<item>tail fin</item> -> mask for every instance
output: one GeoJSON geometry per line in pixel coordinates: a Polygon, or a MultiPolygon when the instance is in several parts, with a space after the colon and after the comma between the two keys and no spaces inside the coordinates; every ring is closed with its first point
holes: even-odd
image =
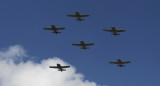
{"type": "Polygon", "coordinates": [[[115,33],[117,34],[112,33],[112,35],[116,35],[114,36],[119,35],[121,34],[115,33]]]}
{"type": "Polygon", "coordinates": [[[63,72],[61,71],[66,71],[66,69],[61,69],[63,70],[57,70],[60,71],[63,72]]]}
{"type": "Polygon", "coordinates": [[[124,67],[126,65],[117,65],[120,67],[124,67]]]}
{"type": "Polygon", "coordinates": [[[82,21],[86,19],[84,19],[77,19],[75,20],[82,21]]]}
{"type": "Polygon", "coordinates": [[[86,48],[81,47],[80,49],[85,49],[83,50],[88,49],[90,48],[88,47],[84,47],[86,48]]]}
{"type": "Polygon", "coordinates": [[[121,34],[117,34],[115,35],[119,35],[121,34]]]}
{"type": "Polygon", "coordinates": [[[62,71],[66,71],[66,69],[62,69],[62,71]]]}
{"type": "Polygon", "coordinates": [[[62,32],[51,32],[57,34],[62,32]]]}

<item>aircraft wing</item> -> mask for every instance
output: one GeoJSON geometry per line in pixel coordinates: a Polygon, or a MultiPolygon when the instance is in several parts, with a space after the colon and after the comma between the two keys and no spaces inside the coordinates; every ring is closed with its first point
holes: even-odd
{"type": "Polygon", "coordinates": [[[80,15],[80,17],[88,17],[90,15],[80,15]]]}
{"type": "Polygon", "coordinates": [[[44,28],[42,29],[49,30],[54,30],[51,28],[44,28]]]}
{"type": "Polygon", "coordinates": [[[129,61],[125,61],[127,62],[122,62],[122,64],[132,63],[129,61]]]}
{"type": "Polygon", "coordinates": [[[49,66],[49,68],[59,68],[56,66],[49,66]]]}
{"type": "Polygon", "coordinates": [[[91,44],[85,44],[85,46],[90,46],[95,44],[93,43],[89,43],[91,44]]]}
{"type": "Polygon", "coordinates": [[[63,68],[70,68],[70,66],[60,66],[63,68]]]}
{"type": "Polygon", "coordinates": [[[125,32],[125,30],[116,30],[116,32],[125,32]]]}
{"type": "Polygon", "coordinates": [[[118,64],[118,62],[108,62],[111,64],[118,64]]]}
{"type": "Polygon", "coordinates": [[[66,28],[62,27],[60,28],[55,28],[58,30],[64,30],[66,28]]]}
{"type": "Polygon", "coordinates": [[[68,15],[66,16],[73,17],[78,17],[75,15],[68,15]]]}
{"type": "Polygon", "coordinates": [[[112,30],[108,29],[103,29],[103,31],[114,32],[112,30]]]}
{"type": "Polygon", "coordinates": [[[82,46],[82,44],[71,44],[74,46],[82,46]]]}

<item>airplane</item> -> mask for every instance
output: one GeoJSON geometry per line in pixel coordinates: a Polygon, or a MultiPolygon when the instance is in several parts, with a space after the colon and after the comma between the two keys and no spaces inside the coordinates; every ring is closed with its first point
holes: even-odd
{"type": "Polygon", "coordinates": [[[64,27],[56,28],[55,25],[54,26],[52,23],[51,28],[44,28],[44,30],[53,30],[52,34],[53,33],[58,34],[58,33],[62,33],[57,31],[58,30],[64,30],[65,28],[64,27]]]}
{"type": "Polygon", "coordinates": [[[122,67],[126,66],[122,64],[132,63],[129,61],[122,62],[120,59],[117,59],[117,62],[108,62],[111,64],[117,64],[117,66],[122,67]]]}
{"type": "Polygon", "coordinates": [[[79,15],[81,14],[77,11],[76,10],[75,15],[68,15],[66,16],[73,17],[77,17],[77,19],[75,20],[80,21],[84,20],[86,19],[81,19],[81,17],[88,17],[90,15],[79,15]]]}
{"type": "Polygon", "coordinates": [[[67,70],[62,68],[70,68],[70,66],[62,66],[59,64],[56,65],[58,66],[49,66],[49,68],[55,68],[60,69],[57,71],[62,71],[60,72],[65,71],[67,70]]]}
{"type": "Polygon", "coordinates": [[[79,49],[85,49],[83,50],[88,49],[89,49],[89,48],[85,46],[90,46],[95,44],[93,43],[85,44],[84,41],[80,41],[80,44],[71,44],[74,46],[83,46],[79,49]]]}
{"type": "Polygon", "coordinates": [[[113,25],[111,30],[109,29],[103,29],[103,31],[104,31],[112,32],[112,36],[113,35],[117,36],[115,35],[121,35],[116,32],[125,32],[125,30],[116,30],[116,29],[113,25]]]}

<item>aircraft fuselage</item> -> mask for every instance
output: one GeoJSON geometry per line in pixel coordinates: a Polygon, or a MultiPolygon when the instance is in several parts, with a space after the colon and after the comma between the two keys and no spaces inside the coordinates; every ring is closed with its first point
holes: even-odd
{"type": "Polygon", "coordinates": [[[77,20],[80,21],[84,20],[85,19],[81,19],[79,12],[75,12],[76,17],[77,15],[77,20]]]}
{"type": "Polygon", "coordinates": [[[75,12],[75,15],[80,18],[80,16],[79,12],[75,12]]]}
{"type": "Polygon", "coordinates": [[[82,49],[87,49],[84,42],[82,41],[79,43],[82,45],[82,49]]]}
{"type": "Polygon", "coordinates": [[[55,26],[56,25],[51,25],[51,27],[53,31],[54,32],[51,32],[57,34],[61,32],[58,32],[55,26]]]}
{"type": "Polygon", "coordinates": [[[63,70],[62,66],[59,64],[57,64],[58,69],[62,72],[63,70]]]}
{"type": "Polygon", "coordinates": [[[122,61],[119,59],[117,60],[118,64],[122,64],[122,61]]]}
{"type": "Polygon", "coordinates": [[[116,61],[118,62],[118,66],[121,67],[126,66],[122,64],[124,63],[119,59],[116,61]]]}
{"type": "Polygon", "coordinates": [[[112,29],[113,33],[112,34],[116,36],[117,35],[121,35],[117,33],[115,27],[112,26],[112,29]]]}

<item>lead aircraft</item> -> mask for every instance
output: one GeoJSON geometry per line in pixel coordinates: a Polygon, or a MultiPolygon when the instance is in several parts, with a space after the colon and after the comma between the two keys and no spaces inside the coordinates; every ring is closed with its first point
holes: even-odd
{"type": "Polygon", "coordinates": [[[117,29],[113,26],[112,25],[112,29],[103,29],[103,31],[113,32],[112,33],[112,35],[116,35],[114,36],[119,35],[121,35],[116,32],[125,32],[125,30],[115,30],[117,29]]]}
{"type": "Polygon", "coordinates": [[[132,63],[130,61],[126,61],[122,62],[121,59],[117,59],[117,62],[108,62],[111,64],[117,64],[117,66],[122,67],[126,66],[122,64],[132,63]]]}
{"type": "Polygon", "coordinates": [[[44,30],[53,30],[52,34],[53,33],[57,34],[60,33],[62,33],[57,31],[58,30],[64,30],[66,28],[62,27],[59,28],[55,27],[56,26],[52,24],[51,27],[52,28],[44,28],[44,30]]]}
{"type": "Polygon", "coordinates": [[[80,44],[71,44],[74,46],[81,46],[81,49],[85,49],[83,50],[88,49],[89,49],[89,48],[85,46],[90,46],[95,44],[93,43],[91,43],[85,44],[84,41],[80,41],[80,44]]]}
{"type": "Polygon", "coordinates": [[[60,72],[65,71],[67,70],[62,68],[70,68],[70,66],[62,66],[59,64],[56,65],[58,66],[49,66],[49,68],[55,68],[60,69],[57,71],[62,71],[60,72]]]}
{"type": "Polygon", "coordinates": [[[77,11],[76,10],[75,15],[70,15],[70,14],[66,16],[72,17],[76,17],[77,19],[75,20],[80,21],[84,20],[86,19],[81,19],[81,17],[88,17],[90,15],[79,15],[81,14],[77,11]]]}

